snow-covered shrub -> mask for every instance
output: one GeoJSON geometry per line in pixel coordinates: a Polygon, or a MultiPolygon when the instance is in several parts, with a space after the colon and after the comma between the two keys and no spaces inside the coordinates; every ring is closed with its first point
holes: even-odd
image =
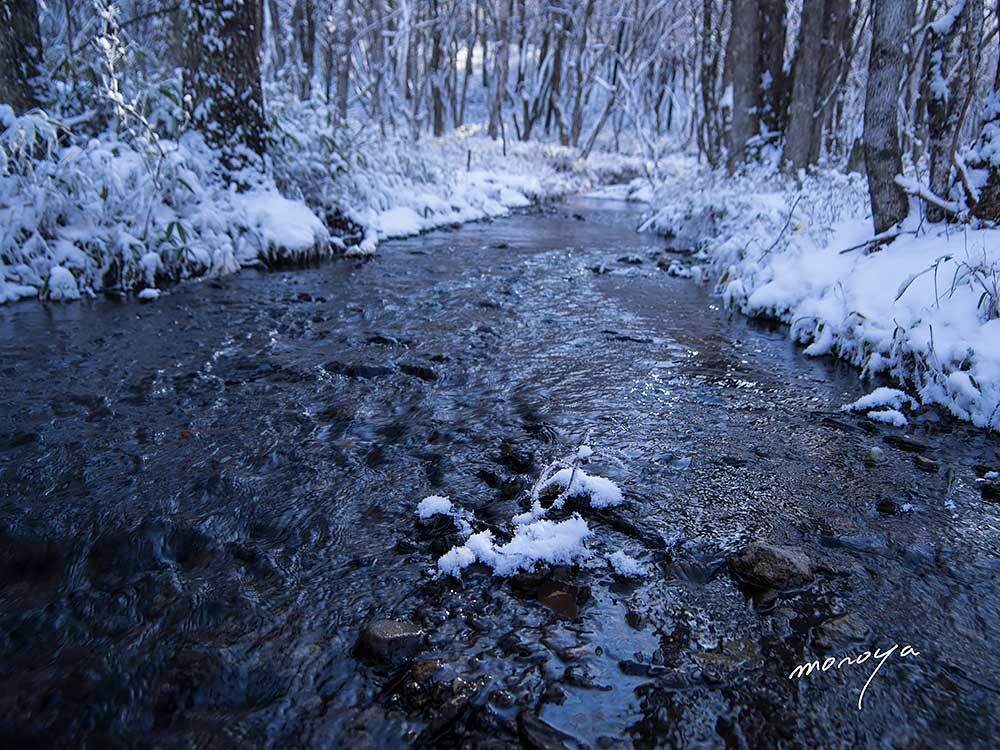
{"type": "MultiPolygon", "coordinates": [[[[710,272],[726,305],[749,315],[774,317],[789,323],[791,336],[806,346],[805,353],[812,356],[834,355],[860,367],[865,375],[885,374],[910,387],[923,404],[940,404],[957,416],[981,426],[1000,427],[1000,320],[996,319],[1000,274],[1000,233],[994,229],[922,223],[916,205],[899,238],[878,252],[865,253],[872,232],[866,184],[862,176],[824,169],[793,180],[765,170],[733,177],[707,171],[690,162],[658,190],[646,227],[673,237],[673,244],[695,250],[710,272]]],[[[903,424],[894,413],[883,420],[903,424]]]]}

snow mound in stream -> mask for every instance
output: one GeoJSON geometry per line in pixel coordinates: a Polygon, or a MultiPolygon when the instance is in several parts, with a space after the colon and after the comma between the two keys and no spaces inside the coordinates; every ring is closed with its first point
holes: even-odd
{"type": "MultiPolygon", "coordinates": [[[[594,452],[590,446],[583,445],[567,457],[554,462],[544,469],[530,492],[531,509],[510,519],[513,537],[506,543],[498,544],[491,529],[472,534],[473,516],[466,511],[454,507],[448,498],[432,495],[424,498],[417,506],[417,514],[422,519],[441,514],[451,516],[466,539],[465,543],[455,546],[438,560],[438,570],[440,574],[459,576],[464,569],[477,562],[490,566],[495,575],[506,576],[534,569],[538,564],[563,565],[577,564],[591,557],[591,552],[584,543],[592,533],[586,520],[576,513],[566,520],[554,521],[544,518],[549,510],[562,508],[567,497],[587,496],[591,508],[602,509],[620,505],[624,500],[621,489],[611,480],[584,472],[577,464],[590,458],[594,452]],[[564,488],[548,507],[543,506],[541,498],[543,492],[552,486],[564,488]]],[[[637,577],[645,574],[645,567],[619,550],[607,559],[619,575],[637,577]]]]}

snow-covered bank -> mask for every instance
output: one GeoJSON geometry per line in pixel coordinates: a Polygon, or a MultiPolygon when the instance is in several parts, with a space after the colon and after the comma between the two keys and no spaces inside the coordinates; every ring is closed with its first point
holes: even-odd
{"type": "Polygon", "coordinates": [[[450,224],[499,216],[530,203],[584,190],[608,180],[635,175],[639,164],[628,158],[594,155],[584,163],[568,148],[511,142],[505,157],[500,144],[467,131],[416,143],[390,136],[361,138],[323,124],[325,118],[303,106],[293,112],[279,112],[268,175],[246,175],[242,191],[220,181],[218,155],[191,131],[175,140],[84,136],[36,111],[17,118],[7,106],[0,109],[0,303],[33,297],[68,301],[105,292],[142,292],[187,279],[223,275],[251,265],[273,266],[302,263],[339,253],[370,254],[382,239],[409,235],[450,224]]]}
{"type": "MultiPolygon", "coordinates": [[[[865,178],[826,170],[797,182],[773,175],[731,176],[706,172],[690,161],[678,159],[672,166],[672,175],[655,194],[654,211],[644,225],[667,236],[673,249],[694,252],[692,260],[707,269],[726,305],[750,316],[771,316],[790,324],[792,338],[806,345],[804,353],[812,357],[831,354],[853,363],[867,376],[884,373],[910,390],[922,405],[941,404],[954,415],[982,427],[996,427],[1000,419],[1000,230],[922,222],[920,207],[914,203],[902,237],[880,250],[866,254],[864,244],[872,235],[865,178]]],[[[889,423],[904,424],[894,413],[889,423]]]]}

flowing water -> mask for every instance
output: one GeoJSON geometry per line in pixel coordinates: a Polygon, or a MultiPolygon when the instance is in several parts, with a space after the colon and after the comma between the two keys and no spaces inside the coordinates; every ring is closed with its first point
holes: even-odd
{"type": "Polygon", "coordinates": [[[898,431],[837,410],[869,390],[848,367],[802,357],[782,331],[728,316],[705,289],[656,270],[662,239],[635,233],[636,215],[628,206],[580,201],[383,245],[369,263],[344,260],[290,273],[250,273],[176,288],[153,305],[107,300],[63,306],[24,302],[0,310],[0,743],[5,746],[280,747],[804,747],[989,747],[1000,724],[999,507],[981,498],[975,476],[1000,465],[997,440],[930,410],[913,421],[914,446],[891,442],[898,431]],[[449,541],[416,524],[415,502],[440,493],[498,528],[524,507],[524,490],[542,464],[575,448],[587,433],[597,453],[587,471],[612,478],[626,492],[624,506],[590,515],[592,564],[506,580],[471,567],[460,581],[431,575],[449,541]],[[750,593],[729,575],[725,557],[756,538],[799,547],[814,561],[814,583],[783,595],[750,593]],[[360,627],[382,617],[413,621],[428,635],[414,663],[373,665],[353,653],[360,627]],[[857,706],[871,663],[788,679],[797,663],[909,643],[920,655],[887,659],[857,706]],[[650,573],[638,582],[617,579],[602,558],[618,548],[645,562],[650,573]],[[851,626],[830,635],[822,623],[844,614],[851,626]]]}

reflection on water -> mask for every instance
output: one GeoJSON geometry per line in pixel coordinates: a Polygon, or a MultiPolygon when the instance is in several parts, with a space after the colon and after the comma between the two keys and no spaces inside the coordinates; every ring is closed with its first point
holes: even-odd
{"type": "MultiPolygon", "coordinates": [[[[175,289],[154,305],[109,301],[62,306],[28,303],[0,308],[0,349],[4,394],[0,425],[0,738],[21,743],[240,747],[266,745],[503,747],[546,742],[590,746],[986,746],[997,724],[998,508],[978,496],[974,472],[999,464],[996,440],[929,412],[913,427],[939,468],[918,472],[913,455],[883,441],[889,431],[836,411],[866,391],[852,370],[800,356],[778,330],[727,318],[703,289],[655,270],[659,239],[634,233],[635,216],[618,204],[580,203],[384,245],[376,260],[266,275],[251,273],[175,289]],[[440,543],[415,528],[414,503],[428,493],[446,494],[485,521],[500,522],[521,508],[527,477],[505,463],[499,445],[510,440],[541,463],[564,452],[588,431],[604,456],[595,470],[625,488],[627,506],[591,522],[595,550],[624,549],[655,571],[640,584],[625,584],[600,566],[507,582],[471,571],[462,584],[429,576],[440,543]],[[842,614],[856,615],[868,644],[913,643],[922,656],[883,668],[858,713],[855,702],[866,675],[845,669],[790,682],[790,668],[822,652],[817,627],[842,614]],[[816,561],[820,577],[804,591],[767,602],[750,599],[725,572],[725,554],[755,537],[799,545],[816,561]],[[430,635],[416,668],[401,673],[359,662],[351,652],[361,624],[384,616],[414,620],[430,635]],[[573,620],[539,602],[538,582],[555,579],[584,602],[573,620]],[[865,461],[874,445],[884,449],[884,462],[865,461]]],[[[858,653],[857,641],[832,652],[858,653]]]]}

